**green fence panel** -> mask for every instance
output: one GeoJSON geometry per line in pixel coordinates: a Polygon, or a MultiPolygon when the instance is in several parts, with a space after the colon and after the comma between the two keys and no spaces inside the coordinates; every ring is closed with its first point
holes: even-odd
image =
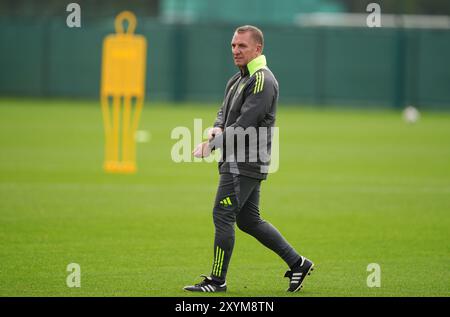
{"type": "Polygon", "coordinates": [[[317,96],[318,82],[320,75],[315,71],[320,65],[320,55],[318,51],[319,37],[319,29],[281,28],[279,29],[267,28],[265,32],[265,54],[267,57],[269,67],[273,72],[277,78],[280,86],[280,100],[290,102],[299,102],[299,101],[312,103],[316,102],[317,96]]]}
{"type": "Polygon", "coordinates": [[[346,103],[368,103],[376,105],[387,105],[393,101],[395,90],[396,61],[395,54],[397,49],[394,31],[387,29],[330,29],[325,33],[326,41],[324,65],[325,74],[324,87],[324,98],[323,103],[339,104],[346,103]]]}
{"type": "MultiPolygon", "coordinates": [[[[377,29],[361,28],[308,28],[264,25],[265,43],[264,53],[267,57],[268,63],[280,83],[280,102],[349,105],[371,105],[401,107],[411,104],[420,107],[450,107],[450,30],[409,30],[386,28],[377,29]]],[[[114,17],[106,19],[85,21],[80,28],[67,28],[64,18],[56,18],[46,21],[30,21],[6,19],[0,22],[0,95],[15,95],[99,98],[102,45],[105,36],[114,33],[114,17]]],[[[195,24],[168,24],[156,20],[140,18],[135,33],[145,35],[148,44],[146,92],[147,100],[194,101],[221,102],[226,81],[238,70],[233,64],[230,43],[236,25],[199,23],[195,24]]]]}
{"type": "Polygon", "coordinates": [[[39,22],[28,22],[4,19],[0,23],[0,93],[7,94],[38,96],[42,94],[43,83],[45,85],[45,67],[46,63],[45,48],[45,27],[43,23],[39,22]]]}
{"type": "Polygon", "coordinates": [[[419,32],[420,48],[420,57],[418,67],[418,105],[426,106],[427,105],[434,105],[439,107],[450,106],[450,32],[439,30],[428,30],[419,32]]]}
{"type": "Polygon", "coordinates": [[[101,70],[101,61],[102,43],[104,36],[113,32],[113,20],[102,22],[94,22],[84,25],[80,28],[68,28],[65,24],[65,20],[61,19],[54,19],[51,24],[49,29],[50,35],[50,46],[49,55],[51,62],[49,66],[49,74],[47,91],[49,95],[56,96],[71,96],[98,97],[99,93],[101,70]]]}
{"type": "Polygon", "coordinates": [[[184,81],[185,98],[192,100],[210,100],[219,99],[223,95],[226,82],[238,69],[232,67],[233,63],[231,48],[231,41],[234,29],[220,26],[196,25],[186,28],[184,54],[184,59],[185,83],[184,81]]]}
{"type": "Polygon", "coordinates": [[[177,64],[174,60],[177,54],[172,48],[174,47],[174,35],[175,26],[166,24],[159,23],[155,21],[140,19],[135,33],[145,36],[147,40],[147,66],[146,89],[146,98],[149,100],[173,100],[174,91],[175,87],[173,77],[177,72],[176,68],[177,64]]]}

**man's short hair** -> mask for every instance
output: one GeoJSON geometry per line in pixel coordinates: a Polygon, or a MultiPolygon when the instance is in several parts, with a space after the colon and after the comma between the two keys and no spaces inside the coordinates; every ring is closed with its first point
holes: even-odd
{"type": "Polygon", "coordinates": [[[258,28],[254,26],[250,25],[239,26],[235,31],[235,33],[238,33],[251,32],[252,37],[259,45],[260,43],[263,48],[264,46],[264,39],[263,32],[258,28]]]}

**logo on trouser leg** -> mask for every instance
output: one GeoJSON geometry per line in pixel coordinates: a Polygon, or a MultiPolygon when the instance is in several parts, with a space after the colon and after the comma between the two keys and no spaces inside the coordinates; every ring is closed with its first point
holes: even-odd
{"type": "Polygon", "coordinates": [[[232,206],[232,203],[230,197],[226,197],[226,198],[220,201],[219,204],[226,207],[231,206],[232,206]]]}

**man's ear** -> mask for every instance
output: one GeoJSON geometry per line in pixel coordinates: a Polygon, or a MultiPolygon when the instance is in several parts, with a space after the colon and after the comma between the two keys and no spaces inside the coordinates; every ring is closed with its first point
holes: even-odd
{"type": "Polygon", "coordinates": [[[260,54],[262,54],[262,49],[263,49],[261,44],[257,44],[257,52],[260,54]]]}

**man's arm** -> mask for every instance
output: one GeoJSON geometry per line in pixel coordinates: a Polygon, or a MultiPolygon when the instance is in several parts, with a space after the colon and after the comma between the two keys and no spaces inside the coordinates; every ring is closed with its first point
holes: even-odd
{"type": "Polygon", "coordinates": [[[218,112],[217,115],[216,119],[213,125],[213,128],[209,129],[208,134],[208,141],[210,141],[216,137],[218,135],[222,133],[225,124],[224,119],[224,115],[223,115],[225,104],[226,98],[225,96],[223,103],[218,112]]]}
{"type": "Polygon", "coordinates": [[[217,116],[212,128],[208,130],[208,141],[210,141],[216,137],[218,135],[222,133],[224,126],[224,117],[223,113],[225,104],[225,98],[223,103],[217,114],[217,116]]]}
{"type": "Polygon", "coordinates": [[[225,89],[224,95],[224,99],[222,105],[219,110],[217,114],[216,119],[214,123],[212,128],[208,131],[208,141],[210,141],[222,133],[225,125],[225,107],[228,100],[227,101],[227,96],[229,92],[237,82],[239,78],[239,73],[238,73],[232,77],[228,82],[225,89]]]}
{"type": "Polygon", "coordinates": [[[217,114],[216,119],[213,125],[214,128],[218,127],[223,129],[225,123],[224,121],[224,117],[223,113],[225,104],[225,99],[217,114]]]}
{"type": "Polygon", "coordinates": [[[225,125],[225,113],[224,113],[228,94],[233,85],[234,85],[239,77],[239,73],[237,73],[228,81],[225,89],[223,102],[222,105],[217,113],[216,119],[213,125],[214,129],[216,127],[223,129],[225,125]]]}
{"type": "Polygon", "coordinates": [[[240,114],[235,123],[226,128],[224,132],[209,142],[209,147],[213,150],[218,148],[222,148],[227,135],[235,132],[235,128],[242,127],[244,130],[249,127],[258,127],[258,123],[263,119],[269,110],[275,96],[275,89],[273,84],[269,79],[264,79],[263,75],[259,75],[254,77],[246,89],[245,94],[245,101],[241,108],[240,114]]]}
{"type": "Polygon", "coordinates": [[[224,113],[227,100],[227,96],[230,90],[240,77],[240,73],[237,73],[229,80],[226,86],[224,94],[224,99],[222,105],[219,110],[217,114],[216,119],[213,125],[213,128],[209,129],[208,134],[208,141],[203,142],[199,144],[195,148],[192,153],[196,157],[207,157],[211,152],[209,146],[209,142],[222,133],[225,125],[225,117],[224,113]]]}

